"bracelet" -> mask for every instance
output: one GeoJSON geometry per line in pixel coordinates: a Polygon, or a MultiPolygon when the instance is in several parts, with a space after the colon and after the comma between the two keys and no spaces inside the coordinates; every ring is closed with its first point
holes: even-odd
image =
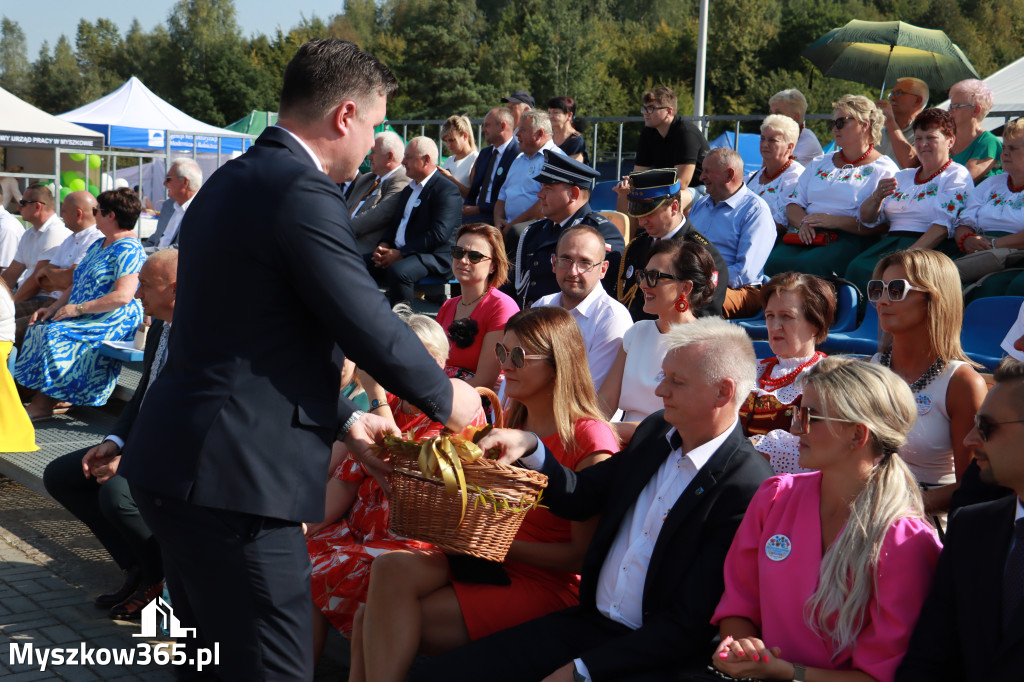
{"type": "Polygon", "coordinates": [[[994,249],[996,248],[995,242],[996,238],[994,237],[990,237],[989,239],[991,248],[994,249]]]}
{"type": "Polygon", "coordinates": [[[382,407],[388,407],[388,403],[386,401],[382,401],[378,399],[374,398],[370,403],[369,411],[373,411],[382,407]]]}
{"type": "Polygon", "coordinates": [[[957,241],[957,246],[960,251],[966,253],[964,246],[964,243],[966,239],[972,236],[977,236],[977,233],[973,231],[966,231],[957,241]]]}
{"type": "Polygon", "coordinates": [[[806,678],[806,667],[802,665],[793,663],[794,673],[792,678],[793,682],[805,682],[806,678]]]}

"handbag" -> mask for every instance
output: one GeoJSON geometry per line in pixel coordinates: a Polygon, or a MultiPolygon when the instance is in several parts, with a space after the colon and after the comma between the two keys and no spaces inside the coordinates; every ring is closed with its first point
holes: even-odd
{"type": "Polygon", "coordinates": [[[1024,263],[1024,250],[1001,247],[979,251],[961,256],[954,261],[956,265],[963,283],[973,282],[989,274],[997,273],[1007,269],[1024,263]]]}
{"type": "Polygon", "coordinates": [[[789,232],[783,235],[782,242],[786,244],[811,247],[812,246],[823,246],[828,244],[837,240],[838,236],[835,232],[826,230],[816,230],[816,234],[812,239],[811,243],[806,244],[800,240],[798,232],[789,232]]]}

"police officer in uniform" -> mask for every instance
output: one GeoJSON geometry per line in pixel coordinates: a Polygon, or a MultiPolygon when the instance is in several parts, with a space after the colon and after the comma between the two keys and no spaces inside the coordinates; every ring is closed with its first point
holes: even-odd
{"type": "MultiPolygon", "coordinates": [[[[555,253],[559,236],[567,228],[581,223],[596,228],[605,239],[606,257],[611,272],[617,272],[625,243],[621,233],[616,226],[590,207],[589,200],[595,178],[600,174],[590,167],[569,157],[546,150],[543,165],[534,179],[542,184],[538,197],[544,218],[529,225],[521,236],[515,253],[509,255],[515,260],[514,276],[505,291],[524,309],[543,296],[558,292],[559,288],[552,267],[552,257],[555,253]]],[[[615,280],[606,277],[603,282],[610,295],[615,296],[615,280]]]]}
{"type": "Polygon", "coordinates": [[[643,311],[644,300],[636,274],[646,266],[649,248],[659,239],[682,239],[700,244],[710,252],[716,266],[717,280],[714,296],[711,302],[696,314],[703,316],[722,316],[722,309],[729,281],[728,268],[718,249],[684,216],[680,207],[680,186],[676,169],[655,169],[629,174],[628,213],[636,218],[641,229],[628,245],[622,258],[618,278],[618,298],[629,310],[634,320],[652,319],[656,317],[643,311]]]}

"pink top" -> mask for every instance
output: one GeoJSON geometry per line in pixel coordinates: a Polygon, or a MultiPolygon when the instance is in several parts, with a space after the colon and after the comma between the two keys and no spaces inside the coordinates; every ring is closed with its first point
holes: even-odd
{"type": "MultiPolygon", "coordinates": [[[[461,368],[475,374],[481,352],[493,352],[493,349],[482,349],[483,337],[489,332],[503,330],[507,321],[520,310],[512,298],[492,286],[468,317],[476,321],[479,330],[471,345],[465,348],[458,348],[449,337],[450,350],[446,365],[450,368],[461,368]]],[[[449,326],[454,320],[458,304],[462,297],[458,296],[448,300],[441,306],[436,319],[447,334],[449,326]]],[[[449,371],[449,377],[454,375],[449,371]]]]}
{"type": "Polygon", "coordinates": [[[753,498],[729,550],[724,567],[725,591],[711,622],[717,625],[724,617],[737,616],[753,621],[767,647],[781,647],[783,659],[810,667],[837,670],[857,669],[885,682],[893,680],[926,596],[930,588],[941,547],[933,529],[921,519],[902,518],[895,522],[883,541],[876,576],[877,591],[870,598],[861,631],[854,646],[832,659],[832,643],[816,634],[804,619],[804,606],[816,591],[823,554],[820,521],[820,472],[768,478],[753,498]]]}

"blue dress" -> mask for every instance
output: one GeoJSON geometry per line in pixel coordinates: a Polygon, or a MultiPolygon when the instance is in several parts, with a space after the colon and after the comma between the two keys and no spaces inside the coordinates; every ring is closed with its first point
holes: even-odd
{"type": "MultiPolygon", "coordinates": [[[[15,379],[24,386],[42,391],[45,395],[77,405],[104,405],[115,387],[121,362],[98,354],[104,340],[120,341],[132,338],[143,317],[141,303],[134,299],[127,304],[107,313],[88,314],[29,327],[14,372],[15,379]]],[[[73,305],[97,299],[109,294],[120,277],[139,272],[146,258],[144,250],[137,238],[121,238],[104,248],[102,238],[91,245],[75,271],[69,304],[73,305]]]]}

